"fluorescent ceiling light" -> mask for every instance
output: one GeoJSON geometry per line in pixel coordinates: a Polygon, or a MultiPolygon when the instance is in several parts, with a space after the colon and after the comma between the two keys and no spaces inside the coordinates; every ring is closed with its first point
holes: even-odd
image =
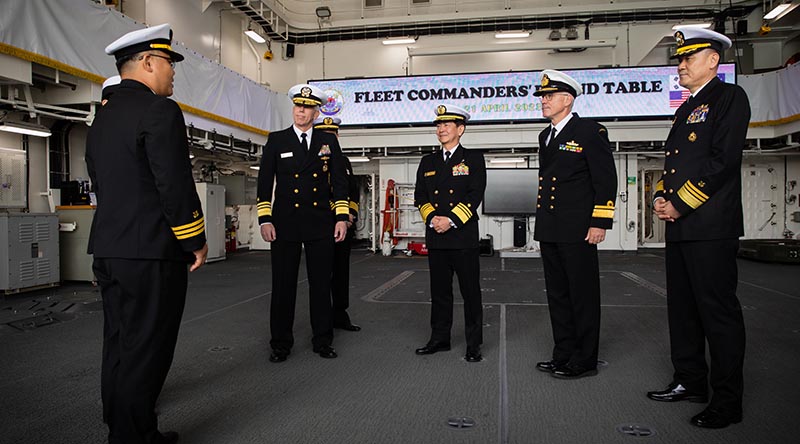
{"type": "Polygon", "coordinates": [[[526,31],[503,31],[495,34],[495,38],[500,39],[522,38],[526,38],[530,36],[530,32],[526,31]]]}
{"type": "Polygon", "coordinates": [[[504,164],[523,163],[527,160],[526,159],[519,157],[510,158],[512,157],[507,157],[505,158],[495,158],[488,160],[492,164],[504,164]]]}
{"type": "Polygon", "coordinates": [[[323,19],[330,18],[331,16],[331,11],[329,7],[327,6],[321,6],[316,8],[315,13],[317,17],[323,19]]]}
{"type": "Polygon", "coordinates": [[[388,38],[382,41],[383,45],[393,45],[408,44],[412,44],[416,42],[416,38],[406,37],[395,37],[391,38],[388,38]]]}
{"type": "Polygon", "coordinates": [[[265,43],[266,41],[263,37],[256,32],[250,29],[249,29],[244,32],[250,39],[251,39],[257,43],[265,43]]]}
{"type": "Polygon", "coordinates": [[[46,126],[24,122],[14,122],[7,121],[3,122],[0,122],[0,131],[3,131],[21,134],[42,137],[47,137],[51,136],[51,132],[46,126]]]}
{"type": "Polygon", "coordinates": [[[700,23],[696,24],[684,24],[674,25],[671,29],[675,31],[680,29],[683,28],[693,27],[698,28],[705,28],[703,29],[711,28],[712,24],[713,23],[700,23]]]}
{"type": "Polygon", "coordinates": [[[257,165],[252,165],[248,168],[255,170],[259,170],[261,168],[257,165]]]}
{"type": "Polygon", "coordinates": [[[776,6],[763,17],[766,20],[771,20],[776,18],[784,12],[790,7],[791,7],[791,3],[783,3],[776,6]]]}
{"type": "Polygon", "coordinates": [[[369,162],[370,160],[370,158],[365,156],[348,156],[348,158],[350,161],[351,162],[357,162],[355,163],[362,162],[369,162]]]}

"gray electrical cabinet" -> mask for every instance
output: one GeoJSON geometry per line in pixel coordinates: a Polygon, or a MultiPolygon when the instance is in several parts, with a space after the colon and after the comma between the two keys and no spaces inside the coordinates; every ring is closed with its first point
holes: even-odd
{"type": "Polygon", "coordinates": [[[53,214],[15,213],[0,213],[0,289],[8,293],[31,288],[58,285],[60,278],[58,216],[53,214]]]}

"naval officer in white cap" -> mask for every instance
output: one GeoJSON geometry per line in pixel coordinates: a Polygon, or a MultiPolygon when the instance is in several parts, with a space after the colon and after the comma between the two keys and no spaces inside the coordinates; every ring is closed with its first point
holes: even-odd
{"type": "Polygon", "coordinates": [[[179,439],[176,432],[160,433],[154,408],[171,365],[186,297],[188,268],[191,272],[204,264],[207,252],[203,215],[193,180],[183,115],[177,103],[167,98],[173,91],[174,64],[184,58],[171,49],[171,31],[168,23],[125,34],[106,48],[106,53],[115,57],[121,81],[99,110],[87,136],[86,163],[98,201],[89,241],[89,253],[94,255],[93,269],[101,288],[105,316],[102,373],[101,379],[104,419],[109,428],[108,443],[173,443],[179,439]]]}
{"type": "Polygon", "coordinates": [[[541,99],[542,115],[551,122],[539,135],[539,149],[540,171],[534,237],[540,244],[554,343],[551,360],[537,363],[537,369],[563,379],[573,379],[597,374],[600,322],[600,287],[597,245],[605,239],[605,231],[612,228],[617,186],[616,168],[605,127],[591,120],[580,117],[572,111],[575,100],[582,92],[581,84],[565,73],[553,70],[544,70],[534,95],[541,99]]]}
{"type": "Polygon", "coordinates": [[[656,185],[654,208],[656,215],[666,222],[666,277],[671,354],[674,374],[666,389],[647,393],[650,399],[667,402],[684,401],[705,403],[709,401],[708,384],[713,392],[707,408],[690,419],[691,423],[702,428],[723,428],[742,420],[743,370],[745,343],[745,328],[740,304],[736,295],[738,238],[744,234],[741,188],[741,162],[750,116],[749,102],[743,88],[723,81],[717,76],[722,53],[732,45],[730,39],[714,31],[693,27],[681,27],[674,32],[677,48],[673,58],[679,59],[678,72],[680,85],[690,90],[692,96],[678,108],[665,145],[665,163],[663,175],[656,185]],[[710,374],[705,351],[706,341],[710,351],[710,374]]]}
{"type": "Polygon", "coordinates": [[[450,104],[440,104],[435,109],[436,134],[442,149],[422,157],[417,171],[414,198],[425,225],[425,235],[430,273],[431,305],[431,333],[429,341],[415,351],[419,356],[450,350],[453,318],[453,272],[457,275],[464,306],[466,351],[464,358],[468,363],[482,362],[482,301],[480,285],[479,241],[477,210],[483,199],[486,183],[485,161],[482,152],[465,148],[459,143],[471,115],[463,108],[450,104]]]}
{"type": "Polygon", "coordinates": [[[304,246],[309,286],[313,352],[324,358],[334,358],[338,356],[333,346],[333,323],[331,293],[331,275],[334,256],[334,243],[345,240],[349,212],[347,179],[341,151],[336,137],[330,133],[314,130],[313,123],[319,114],[319,108],[327,99],[325,93],[314,85],[300,84],[289,89],[289,97],[293,103],[293,125],[289,128],[271,133],[263,150],[258,181],[257,211],[262,238],[271,243],[272,292],[270,313],[271,349],[269,360],[275,364],[286,361],[294,344],[293,327],[300,257],[304,246]]]}

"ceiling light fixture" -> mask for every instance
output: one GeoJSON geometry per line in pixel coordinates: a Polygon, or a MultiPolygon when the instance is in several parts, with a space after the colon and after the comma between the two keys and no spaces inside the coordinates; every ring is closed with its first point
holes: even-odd
{"type": "Polygon", "coordinates": [[[416,38],[408,37],[392,37],[386,39],[382,41],[383,45],[395,45],[408,44],[412,44],[416,42],[416,38]]]}
{"type": "Polygon", "coordinates": [[[560,30],[556,29],[552,29],[548,37],[548,39],[553,41],[557,41],[561,39],[561,34],[560,30]]]}
{"type": "Polygon", "coordinates": [[[506,164],[523,163],[527,160],[521,157],[505,157],[503,158],[493,158],[489,160],[489,163],[494,164],[506,164]]]}
{"type": "Polygon", "coordinates": [[[331,17],[331,11],[329,7],[327,6],[321,6],[316,8],[315,12],[317,17],[321,19],[327,19],[331,17]]]}
{"type": "Polygon", "coordinates": [[[251,24],[248,24],[248,27],[246,31],[244,31],[244,34],[257,43],[262,44],[260,43],[265,43],[266,41],[263,37],[251,28],[251,24]]]}
{"type": "Polygon", "coordinates": [[[777,5],[771,10],[763,17],[766,20],[772,20],[777,18],[782,15],[792,6],[791,2],[782,3],[777,5]]]}
{"type": "Polygon", "coordinates": [[[495,38],[500,39],[525,38],[527,38],[531,35],[529,31],[503,31],[495,34],[495,38]]]}
{"type": "Polygon", "coordinates": [[[697,23],[695,24],[684,24],[674,25],[672,28],[673,31],[676,31],[682,28],[692,27],[697,28],[701,28],[706,29],[712,27],[712,23],[697,23]]]}
{"type": "Polygon", "coordinates": [[[47,137],[51,136],[51,131],[45,126],[33,123],[25,122],[17,122],[5,121],[0,123],[0,131],[10,132],[20,134],[41,137],[47,137]]]}
{"type": "Polygon", "coordinates": [[[566,39],[569,40],[576,40],[578,37],[578,33],[576,27],[572,26],[567,29],[566,35],[566,39]]]}
{"type": "Polygon", "coordinates": [[[354,163],[365,162],[369,162],[371,158],[364,156],[347,156],[350,162],[356,162],[354,163]]]}

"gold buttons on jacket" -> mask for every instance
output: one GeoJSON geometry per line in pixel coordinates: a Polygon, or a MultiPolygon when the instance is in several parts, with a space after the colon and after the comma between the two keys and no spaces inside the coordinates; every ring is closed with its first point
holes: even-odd
{"type": "Polygon", "coordinates": [[[449,192],[451,194],[455,193],[454,192],[454,190],[450,189],[449,192]]]}
{"type": "Polygon", "coordinates": [[[438,195],[439,193],[438,189],[437,191],[436,189],[434,192],[435,195],[438,195]]]}
{"type": "Polygon", "coordinates": [[[314,189],[313,187],[313,191],[316,192],[317,190],[316,186],[314,189]]]}
{"type": "Polygon", "coordinates": [[[554,209],[554,206],[552,205],[549,206],[550,209],[554,209]]]}
{"type": "Polygon", "coordinates": [[[555,191],[557,189],[554,187],[555,186],[551,187],[551,191],[555,191]]]}
{"type": "Polygon", "coordinates": [[[315,178],[319,176],[318,175],[317,173],[313,173],[313,177],[315,178]]]}
{"type": "Polygon", "coordinates": [[[298,208],[300,206],[299,203],[295,203],[295,207],[298,208]]]}
{"type": "Polygon", "coordinates": [[[541,175],[539,178],[539,181],[542,181],[543,179],[543,178],[541,175]]]}
{"type": "Polygon", "coordinates": [[[556,177],[552,177],[552,182],[554,182],[558,179],[556,177]]]}
{"type": "Polygon", "coordinates": [[[449,206],[452,207],[455,205],[451,202],[450,204],[449,202],[449,206]]]}
{"type": "Polygon", "coordinates": [[[299,174],[295,174],[294,177],[295,178],[299,178],[299,174]]]}
{"type": "Polygon", "coordinates": [[[670,151],[666,151],[665,155],[668,156],[670,156],[671,152],[670,151]]]}
{"type": "Polygon", "coordinates": [[[313,206],[317,207],[316,206],[318,205],[317,202],[313,202],[313,206]]]}
{"type": "Polygon", "coordinates": [[[677,154],[679,153],[679,150],[677,149],[675,149],[674,153],[677,154]]]}
{"type": "Polygon", "coordinates": [[[676,170],[675,169],[671,169],[670,173],[673,174],[675,174],[676,170]]]}
{"type": "Polygon", "coordinates": [[[555,198],[556,197],[551,195],[550,198],[550,200],[554,200],[555,198]]]}
{"type": "Polygon", "coordinates": [[[539,199],[541,199],[541,194],[540,194],[536,197],[539,199]]]}
{"type": "Polygon", "coordinates": [[[668,193],[672,194],[674,191],[674,190],[670,188],[668,191],[668,193]]]}
{"type": "Polygon", "coordinates": [[[299,189],[294,189],[294,193],[296,194],[299,193],[299,189]]]}
{"type": "Polygon", "coordinates": [[[663,174],[665,175],[669,172],[667,170],[663,170],[663,174]]]}
{"type": "Polygon", "coordinates": [[[541,205],[539,204],[537,204],[537,208],[541,208],[541,205]]]}
{"type": "Polygon", "coordinates": [[[438,206],[439,206],[437,202],[436,204],[435,202],[434,207],[438,208],[438,206]]]}
{"type": "Polygon", "coordinates": [[[538,189],[541,190],[544,188],[541,186],[539,186],[538,189]]]}

